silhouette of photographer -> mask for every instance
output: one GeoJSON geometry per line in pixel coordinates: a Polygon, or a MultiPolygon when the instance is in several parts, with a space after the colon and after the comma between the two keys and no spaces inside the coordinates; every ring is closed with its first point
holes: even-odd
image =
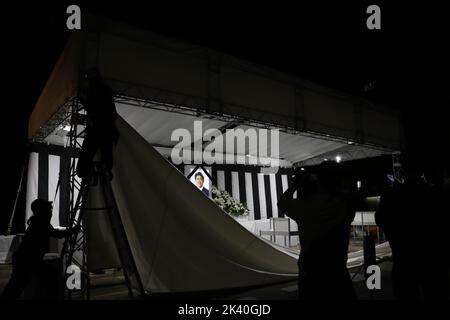
{"type": "Polygon", "coordinates": [[[392,284],[395,297],[401,300],[447,300],[449,292],[449,235],[448,228],[449,218],[448,193],[443,182],[442,175],[436,167],[426,166],[418,151],[404,150],[400,157],[404,179],[403,183],[396,182],[393,186],[386,189],[381,196],[379,207],[375,215],[377,225],[382,228],[388,239],[392,252],[392,284]],[[421,236],[415,238],[416,233],[421,236]]]}
{"type": "Polygon", "coordinates": [[[299,273],[299,299],[356,299],[356,297],[351,279],[347,269],[347,258],[351,223],[355,216],[354,201],[349,194],[342,192],[342,175],[336,162],[323,162],[315,172],[297,173],[291,185],[278,201],[278,208],[288,216],[296,221],[299,227],[300,240],[299,273]],[[295,191],[299,191],[297,199],[292,198],[295,191]]]}
{"type": "Polygon", "coordinates": [[[3,292],[2,299],[14,300],[19,298],[22,293],[32,279],[42,267],[44,254],[48,251],[50,237],[59,238],[64,238],[79,231],[80,227],[79,225],[70,229],[62,230],[54,229],[50,222],[52,214],[52,202],[41,199],[36,199],[31,205],[31,209],[33,214],[28,221],[28,227],[22,240],[12,258],[13,270],[11,277],[3,292]]]}

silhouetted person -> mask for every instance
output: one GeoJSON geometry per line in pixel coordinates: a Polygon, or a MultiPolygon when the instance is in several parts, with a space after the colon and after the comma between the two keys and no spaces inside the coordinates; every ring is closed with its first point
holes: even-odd
{"type": "Polygon", "coordinates": [[[31,205],[33,215],[28,221],[28,227],[22,240],[14,254],[12,259],[13,271],[9,281],[4,290],[2,299],[18,299],[30,281],[41,269],[43,262],[43,257],[48,250],[50,237],[61,238],[67,237],[73,233],[78,232],[79,228],[78,226],[71,229],[61,230],[54,229],[50,223],[52,212],[52,202],[40,199],[36,199],[31,205]]]}
{"type": "Polygon", "coordinates": [[[404,179],[403,183],[396,182],[393,187],[387,189],[381,197],[380,204],[375,216],[377,225],[382,228],[388,239],[391,247],[393,260],[392,275],[394,294],[398,299],[448,299],[448,207],[444,189],[438,178],[432,183],[427,183],[423,176],[424,170],[421,162],[411,154],[403,152],[401,156],[401,162],[404,179]]]}
{"type": "Polygon", "coordinates": [[[450,234],[449,229],[450,223],[449,219],[450,211],[449,198],[450,200],[450,192],[449,185],[444,183],[444,177],[442,168],[430,165],[426,167],[424,175],[428,188],[427,202],[428,202],[428,212],[424,212],[424,218],[429,229],[426,230],[424,235],[426,238],[423,248],[427,253],[427,257],[420,262],[422,274],[421,275],[421,281],[422,291],[424,299],[449,299],[449,287],[450,277],[449,273],[450,263],[450,234]]]}
{"type": "Polygon", "coordinates": [[[86,76],[86,87],[84,91],[79,97],[87,113],[87,117],[86,136],[83,143],[77,168],[77,175],[82,178],[92,174],[94,169],[93,164],[94,157],[99,150],[100,153],[100,161],[105,167],[110,179],[112,179],[113,155],[113,145],[118,141],[118,132],[115,123],[117,117],[117,113],[114,100],[113,92],[105,83],[96,69],[91,69],[86,76]]]}
{"type": "Polygon", "coordinates": [[[356,299],[351,279],[347,269],[347,258],[351,224],[355,214],[352,198],[339,190],[342,180],[337,163],[325,162],[320,165],[316,174],[311,173],[296,175],[292,184],[279,200],[278,208],[298,223],[300,238],[299,277],[299,298],[304,299],[324,298],[343,299],[356,299]],[[297,199],[293,199],[293,193],[298,190],[297,199]]]}

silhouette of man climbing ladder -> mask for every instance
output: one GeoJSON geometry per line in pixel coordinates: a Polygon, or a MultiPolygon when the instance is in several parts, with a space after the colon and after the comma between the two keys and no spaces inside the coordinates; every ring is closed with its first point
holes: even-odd
{"type": "MultiPolygon", "coordinates": [[[[113,178],[112,170],[113,164],[113,148],[119,138],[115,122],[117,115],[114,100],[113,92],[105,83],[96,69],[90,69],[86,75],[86,86],[85,91],[81,92],[80,99],[87,113],[86,135],[81,150],[76,173],[82,179],[80,191],[71,216],[70,225],[80,225],[84,211],[84,206],[91,188],[99,184],[101,193],[106,207],[97,209],[106,209],[114,240],[121,263],[130,295],[132,295],[132,286],[136,287],[142,295],[144,291],[127,241],[110,183],[113,178]]],[[[74,254],[76,250],[78,238],[76,234],[65,242],[63,252],[66,257],[66,268],[72,263],[74,254]]],[[[70,291],[67,297],[71,297],[70,291]]]]}
{"type": "Polygon", "coordinates": [[[79,177],[83,179],[93,175],[94,168],[93,161],[95,156],[99,151],[100,161],[104,166],[111,181],[112,175],[113,157],[112,153],[113,145],[117,143],[118,137],[118,133],[115,124],[117,113],[115,106],[113,92],[105,83],[96,69],[91,69],[86,74],[86,89],[80,93],[80,99],[87,113],[86,136],[84,139],[76,172],[79,177]]]}
{"type": "Polygon", "coordinates": [[[74,253],[77,249],[78,232],[82,229],[81,224],[84,205],[89,193],[90,187],[100,183],[101,188],[110,220],[114,238],[126,279],[130,294],[132,293],[131,285],[140,289],[141,295],[144,291],[131,252],[129,245],[126,239],[111,187],[110,182],[113,178],[112,172],[113,160],[113,146],[119,140],[115,122],[117,116],[112,90],[105,84],[96,70],[91,70],[87,73],[86,80],[87,88],[80,98],[87,112],[87,119],[86,136],[81,150],[76,173],[82,180],[78,196],[71,212],[69,225],[74,227],[64,230],[56,230],[50,223],[52,212],[52,202],[42,199],[38,199],[33,202],[31,208],[34,214],[28,221],[29,226],[22,241],[13,257],[13,272],[11,278],[4,291],[2,298],[7,299],[18,299],[30,281],[42,270],[43,258],[48,249],[49,237],[66,238],[61,254],[61,261],[66,269],[72,263],[74,253]],[[98,152],[100,156],[98,160],[94,159],[98,152]]]}
{"type": "Polygon", "coordinates": [[[30,205],[33,215],[28,221],[28,227],[22,241],[13,256],[13,271],[10,279],[4,290],[2,298],[11,300],[18,299],[31,280],[36,276],[38,272],[42,271],[43,265],[43,258],[48,249],[50,237],[60,238],[64,238],[79,231],[79,224],[72,229],[60,230],[54,229],[50,222],[52,214],[52,202],[41,199],[37,199],[30,205]]]}

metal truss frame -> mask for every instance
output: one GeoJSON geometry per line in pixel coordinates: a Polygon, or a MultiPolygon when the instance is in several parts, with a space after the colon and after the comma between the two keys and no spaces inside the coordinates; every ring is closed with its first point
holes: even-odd
{"type": "MultiPolygon", "coordinates": [[[[89,298],[89,291],[90,283],[89,272],[87,262],[87,236],[83,225],[80,220],[84,202],[86,199],[88,188],[83,181],[77,178],[76,169],[77,159],[73,156],[71,159],[69,179],[70,179],[70,189],[69,212],[67,216],[66,226],[71,227],[78,224],[82,227],[79,232],[68,237],[65,242],[62,250],[61,257],[65,272],[69,266],[74,265],[78,267],[80,272],[81,282],[79,289],[69,290],[65,285],[64,295],[66,299],[70,300],[76,298],[85,300],[89,298]],[[79,259],[74,257],[75,253],[78,253],[79,259]]],[[[72,150],[81,149],[80,139],[84,134],[84,128],[80,130],[80,125],[84,125],[85,118],[82,115],[83,107],[77,98],[72,98],[70,104],[70,114],[69,119],[71,128],[68,134],[68,147],[72,150]]]]}
{"type": "Polygon", "coordinates": [[[295,167],[306,166],[312,166],[320,164],[325,159],[330,160],[334,160],[335,156],[339,155],[342,159],[343,162],[349,160],[355,160],[365,158],[369,158],[387,154],[388,155],[392,153],[387,151],[381,150],[376,150],[368,148],[355,148],[354,145],[347,145],[337,149],[303,161],[296,162],[294,165],[295,167]]]}
{"type": "MultiPolygon", "coordinates": [[[[393,150],[386,147],[365,142],[362,142],[357,136],[353,139],[315,132],[305,129],[303,125],[299,126],[295,124],[305,122],[302,118],[294,119],[274,113],[270,113],[271,117],[277,117],[281,120],[277,122],[267,120],[268,112],[262,112],[258,110],[234,104],[224,104],[213,97],[205,98],[187,95],[169,91],[165,89],[156,88],[127,82],[116,79],[105,79],[110,85],[115,93],[115,102],[126,105],[157,110],[226,122],[238,123],[262,129],[278,129],[282,132],[295,135],[300,135],[313,138],[344,143],[351,143],[355,146],[359,146],[388,152],[393,150]],[[291,121],[293,125],[282,125],[279,123],[285,123],[291,121]],[[176,101],[176,103],[169,103],[163,101],[176,101]]],[[[34,140],[41,142],[49,135],[60,125],[67,123],[70,116],[70,99],[62,106],[62,107],[39,131],[35,136],[34,140]]]]}

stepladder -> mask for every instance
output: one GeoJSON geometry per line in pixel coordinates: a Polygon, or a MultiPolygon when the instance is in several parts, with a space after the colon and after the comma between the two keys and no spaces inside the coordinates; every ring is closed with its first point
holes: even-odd
{"type": "MultiPolygon", "coordinates": [[[[117,253],[130,297],[136,293],[141,296],[145,293],[124,228],[111,183],[112,176],[105,168],[101,162],[95,162],[93,172],[91,176],[82,179],[81,186],[74,206],[70,216],[70,227],[80,225],[81,227],[79,232],[66,239],[61,256],[65,270],[72,265],[76,265],[81,271],[81,287],[77,290],[70,290],[65,287],[65,299],[90,299],[90,271],[88,265],[87,243],[89,240],[89,236],[88,224],[84,223],[89,216],[89,211],[96,210],[100,210],[105,213],[113,241],[112,245],[114,246],[117,253]],[[97,204],[95,208],[89,207],[88,204],[92,205],[91,197],[95,192],[95,201],[97,204]]],[[[68,275],[66,272],[66,279],[68,275]]]]}

